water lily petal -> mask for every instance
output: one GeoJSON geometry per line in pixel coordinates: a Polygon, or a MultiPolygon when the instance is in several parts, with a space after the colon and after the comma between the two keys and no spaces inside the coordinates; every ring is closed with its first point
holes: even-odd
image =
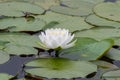
{"type": "Polygon", "coordinates": [[[68,29],[54,28],[56,29],[50,28],[52,29],[48,29],[43,32],[42,31],[40,35],[39,36],[39,37],[42,43],[43,44],[47,47],[45,48],[54,49],[59,47],[64,48],[68,48],[74,46],[74,43],[77,41],[70,42],[73,40],[74,36],[74,34],[71,34],[68,29]]]}

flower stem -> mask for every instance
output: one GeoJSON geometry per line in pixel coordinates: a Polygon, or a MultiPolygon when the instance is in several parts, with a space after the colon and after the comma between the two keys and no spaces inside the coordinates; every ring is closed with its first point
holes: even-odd
{"type": "Polygon", "coordinates": [[[55,49],[55,57],[59,57],[59,53],[60,55],[59,51],[61,50],[61,47],[59,47],[55,49]]]}

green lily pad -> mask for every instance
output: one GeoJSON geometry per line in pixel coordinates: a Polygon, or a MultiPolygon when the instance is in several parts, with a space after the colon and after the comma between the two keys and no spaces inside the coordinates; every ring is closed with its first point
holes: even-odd
{"type": "Polygon", "coordinates": [[[8,28],[9,31],[38,31],[42,29],[45,25],[45,22],[42,20],[37,18],[33,20],[29,21],[27,19],[23,18],[3,18],[5,19],[0,19],[0,29],[4,29],[8,28]]]}
{"type": "Polygon", "coordinates": [[[86,10],[86,9],[90,11],[92,8],[94,4],[90,3],[89,1],[81,0],[61,0],[61,3],[69,7],[74,8],[80,8],[84,10],[86,10]]]}
{"type": "Polygon", "coordinates": [[[105,80],[120,80],[120,78],[105,78],[105,80]]]}
{"type": "Polygon", "coordinates": [[[0,73],[0,79],[3,80],[8,80],[12,78],[14,76],[2,73],[0,73]]]}
{"type": "Polygon", "coordinates": [[[120,13],[120,1],[117,1],[113,3],[112,2],[102,3],[95,6],[94,9],[95,14],[96,14],[101,17],[111,20],[120,22],[120,18],[119,15],[120,17],[119,11],[120,13]]]}
{"type": "Polygon", "coordinates": [[[12,43],[8,44],[5,46],[5,47],[4,51],[10,54],[20,55],[24,54],[28,55],[33,54],[37,54],[39,52],[37,50],[32,47],[20,45],[10,44],[12,43]]]}
{"type": "Polygon", "coordinates": [[[87,24],[84,20],[84,18],[78,17],[74,18],[76,17],[69,19],[71,20],[65,21],[53,27],[56,28],[65,28],[70,30],[71,32],[81,30],[89,29],[94,27],[94,26],[87,24]]]}
{"type": "Polygon", "coordinates": [[[98,40],[106,39],[109,38],[120,37],[120,29],[108,28],[92,28],[92,29],[81,31],[76,33],[75,36],[78,37],[87,37],[92,38],[98,40]]]}
{"type": "Polygon", "coordinates": [[[117,66],[111,63],[101,60],[96,60],[91,62],[95,64],[99,67],[105,69],[113,68],[117,68],[117,66]]]}
{"type": "Polygon", "coordinates": [[[10,43],[7,41],[0,41],[0,49],[4,49],[6,44],[10,43]]]}
{"type": "Polygon", "coordinates": [[[115,42],[115,46],[116,45],[120,46],[120,37],[116,37],[118,38],[113,38],[115,42]]]}
{"type": "Polygon", "coordinates": [[[93,64],[89,62],[83,61],[73,61],[68,59],[60,58],[43,58],[39,59],[36,59],[27,63],[26,66],[29,66],[36,67],[38,68],[27,69],[25,70],[26,72],[31,74],[34,75],[43,77],[52,78],[65,78],[69,79],[75,77],[84,77],[89,74],[96,71],[97,69],[96,65],[93,64]]]}
{"type": "MultiPolygon", "coordinates": [[[[14,79],[17,80],[37,80],[35,79],[31,79],[33,78],[29,79],[24,78],[20,79],[14,79]]],[[[42,80],[41,78],[40,80],[42,80]]]]}
{"type": "Polygon", "coordinates": [[[90,12],[88,9],[88,11],[84,9],[79,8],[75,9],[67,7],[59,6],[52,6],[50,9],[51,11],[62,14],[74,16],[85,16],[91,13],[91,9],[90,12]],[[83,9],[83,13],[82,11],[83,9]],[[85,10],[85,11],[84,12],[84,10],[85,10]]]}
{"type": "MultiPolygon", "coordinates": [[[[2,64],[6,62],[10,59],[10,56],[5,52],[1,50],[0,51],[0,64],[2,64]]],[[[0,76],[0,78],[1,78],[1,77],[0,76]]]]}
{"type": "Polygon", "coordinates": [[[113,49],[110,49],[106,55],[108,57],[115,60],[120,60],[120,50],[112,48],[113,49]]]}
{"type": "Polygon", "coordinates": [[[103,18],[100,18],[100,17],[93,14],[94,15],[90,15],[84,20],[88,23],[96,26],[105,27],[109,27],[120,28],[120,23],[118,22],[111,21],[103,18]]]}
{"type": "Polygon", "coordinates": [[[35,35],[33,36],[23,33],[0,33],[0,40],[3,41],[7,41],[11,43],[21,45],[33,47],[37,47],[41,48],[42,47],[38,44],[40,41],[37,35],[36,37],[35,35]]]}
{"type": "MultiPolygon", "coordinates": [[[[95,5],[95,4],[101,3],[101,2],[104,2],[104,0],[60,0],[62,2],[62,4],[69,6],[69,7],[77,8],[80,7],[82,5],[85,6],[85,5],[82,4],[81,3],[84,3],[84,4],[86,3],[86,4],[88,4],[88,3],[90,4],[91,3],[91,6],[93,4],[95,5]],[[81,4],[81,5],[80,5],[81,4]]],[[[86,6],[89,6],[89,5],[86,5],[86,6]]]]}
{"type": "Polygon", "coordinates": [[[21,2],[19,1],[26,2],[30,3],[35,4],[47,10],[52,6],[56,5],[60,5],[60,1],[58,0],[6,0],[9,1],[17,1],[21,2]]]}
{"type": "Polygon", "coordinates": [[[103,74],[103,77],[108,78],[120,78],[120,74],[119,76],[120,72],[120,70],[113,70],[115,71],[110,71],[103,74]]]}
{"type": "Polygon", "coordinates": [[[25,13],[37,14],[41,14],[44,13],[44,9],[39,6],[29,3],[21,2],[2,2],[4,3],[0,3],[0,15],[8,16],[15,17],[25,16],[26,14],[25,13]]]}
{"type": "MultiPolygon", "coordinates": [[[[49,23],[55,21],[59,23],[63,23],[62,22],[75,18],[72,16],[70,16],[66,15],[53,12],[49,11],[47,11],[45,15],[39,15],[34,17],[39,18],[45,21],[47,22],[45,23],[49,23]]],[[[80,18],[81,18],[81,17],[80,16],[80,18]]]]}
{"type": "MultiPolygon", "coordinates": [[[[78,9],[80,11],[80,15],[83,16],[89,15],[89,14],[93,13],[92,10],[93,7],[100,2],[103,2],[105,0],[61,0],[61,4],[62,4],[70,8],[74,9],[78,9]]],[[[73,11],[73,10],[72,9],[72,11],[73,11]]],[[[66,12],[67,14],[67,11],[66,12]]]]}
{"type": "Polygon", "coordinates": [[[23,0],[0,0],[0,2],[4,2],[13,1],[25,1],[23,0]]]}
{"type": "MultiPolygon", "coordinates": [[[[84,42],[84,38],[82,42],[81,39],[79,42],[79,38],[78,38],[75,46],[72,47],[67,49],[61,50],[60,55],[61,53],[61,57],[73,59],[77,60],[75,59],[84,60],[89,60],[87,61],[92,60],[96,60],[103,56],[105,52],[109,50],[113,45],[114,44],[113,40],[108,39],[110,40],[104,40],[97,42],[93,40],[94,42],[95,43],[91,42],[88,44],[84,42]]],[[[87,38],[86,39],[87,41],[87,38]]]]}
{"type": "MultiPolygon", "coordinates": [[[[49,9],[51,6],[60,5],[60,1],[58,0],[35,0],[31,2],[38,5],[39,5],[45,9],[49,9]]],[[[24,0],[27,1],[31,1],[29,0],[24,0]]]]}

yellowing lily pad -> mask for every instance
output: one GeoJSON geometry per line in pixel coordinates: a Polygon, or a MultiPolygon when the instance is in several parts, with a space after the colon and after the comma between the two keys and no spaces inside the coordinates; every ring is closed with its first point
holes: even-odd
{"type": "Polygon", "coordinates": [[[29,66],[36,67],[38,68],[27,69],[25,70],[26,72],[31,74],[34,75],[43,77],[52,78],[66,78],[68,79],[78,77],[84,77],[89,74],[96,71],[97,70],[97,66],[89,62],[83,61],[73,61],[68,59],[62,58],[42,58],[40,59],[36,59],[27,63],[26,66],[29,66]]]}

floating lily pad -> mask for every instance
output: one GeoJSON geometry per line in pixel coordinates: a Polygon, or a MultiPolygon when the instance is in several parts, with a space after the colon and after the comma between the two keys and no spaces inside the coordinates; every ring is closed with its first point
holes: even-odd
{"type": "MultiPolygon", "coordinates": [[[[32,3],[39,5],[45,9],[49,9],[51,6],[60,5],[60,1],[58,0],[34,0],[32,3]]],[[[26,0],[24,1],[28,1],[30,0],[26,0]]]]}
{"type": "Polygon", "coordinates": [[[119,15],[120,11],[120,1],[117,1],[113,3],[112,2],[102,3],[95,6],[94,9],[95,14],[96,14],[101,17],[109,19],[109,20],[118,21],[120,22],[120,16],[119,18],[120,14],[119,15]]]}
{"type": "Polygon", "coordinates": [[[12,78],[14,76],[2,73],[0,75],[0,79],[3,80],[8,80],[12,78]]]}
{"type": "Polygon", "coordinates": [[[96,60],[91,62],[97,65],[97,66],[104,69],[112,68],[116,68],[118,67],[113,64],[106,61],[100,60],[96,60]]]}
{"type": "Polygon", "coordinates": [[[110,49],[106,55],[108,57],[115,60],[120,60],[120,50],[112,48],[113,49],[110,49]]]}
{"type": "MultiPolygon", "coordinates": [[[[26,2],[30,3],[35,4],[47,10],[52,6],[56,5],[60,5],[60,1],[58,0],[13,0],[15,1],[19,1],[26,2]]],[[[10,1],[14,1],[12,0],[7,0],[10,1]]]]}
{"type": "Polygon", "coordinates": [[[111,21],[103,18],[98,17],[100,16],[93,15],[88,16],[85,20],[87,23],[97,26],[104,27],[111,27],[120,28],[120,23],[118,22],[111,21]]]}
{"type": "Polygon", "coordinates": [[[42,29],[45,25],[45,22],[42,20],[37,18],[33,20],[28,21],[27,19],[23,18],[3,18],[5,19],[0,19],[0,29],[4,29],[8,28],[9,31],[38,31],[42,29]]]}
{"type": "MultiPolygon", "coordinates": [[[[42,80],[44,79],[42,78],[38,78],[34,77],[36,78],[28,78],[16,79],[14,80],[42,80]]],[[[43,80],[48,80],[49,79],[45,79],[43,80]]]]}
{"type": "Polygon", "coordinates": [[[23,0],[0,0],[0,2],[4,2],[13,1],[25,1],[23,0]]]}
{"type": "Polygon", "coordinates": [[[81,31],[75,34],[77,35],[74,36],[79,37],[87,37],[92,38],[97,40],[108,39],[106,38],[120,37],[120,29],[108,28],[94,28],[92,29],[81,31]]]}
{"type": "Polygon", "coordinates": [[[42,47],[37,43],[41,41],[39,40],[38,36],[33,36],[23,33],[0,33],[0,40],[5,41],[7,41],[11,43],[21,45],[33,47],[40,47],[38,48],[42,47]]]}
{"type": "Polygon", "coordinates": [[[65,21],[53,27],[56,28],[65,28],[70,30],[71,32],[76,31],[88,29],[95,27],[94,26],[87,24],[84,20],[84,18],[78,17],[74,18],[69,19],[71,20],[65,21]]]}
{"type": "MultiPolygon", "coordinates": [[[[0,51],[0,64],[2,64],[6,62],[10,59],[10,56],[5,52],[1,50],[0,51]]],[[[0,78],[1,78],[1,77],[0,76],[0,78]]]]}
{"type": "Polygon", "coordinates": [[[0,41],[0,49],[1,49],[5,48],[5,45],[9,43],[8,41],[0,41]]]}
{"type": "MultiPolygon", "coordinates": [[[[49,23],[55,21],[60,23],[71,19],[75,17],[66,15],[53,12],[49,11],[47,11],[45,15],[39,15],[34,17],[39,18],[45,21],[47,22],[45,23],[49,23]]],[[[80,16],[80,18],[81,18],[81,17],[80,16]]]]}
{"type": "Polygon", "coordinates": [[[9,44],[7,44],[4,50],[6,52],[10,54],[20,55],[24,54],[28,55],[33,54],[37,54],[39,52],[37,50],[32,47],[25,46],[21,45],[9,44]]]}
{"type": "Polygon", "coordinates": [[[120,80],[120,78],[105,78],[105,80],[120,80]]]}
{"type": "Polygon", "coordinates": [[[103,77],[108,78],[120,78],[120,74],[119,76],[120,72],[120,70],[113,70],[115,71],[110,71],[105,73],[104,75],[103,73],[103,77]]]}
{"type": "Polygon", "coordinates": [[[94,4],[88,1],[82,0],[61,0],[61,2],[62,4],[72,8],[80,8],[84,10],[86,10],[86,9],[90,11],[92,8],[94,4]]]}
{"type": "MultiPolygon", "coordinates": [[[[113,45],[114,44],[113,40],[103,40],[99,42],[97,42],[93,40],[94,42],[93,44],[93,41],[90,45],[90,43],[88,44],[84,42],[84,38],[82,42],[81,39],[79,42],[79,38],[78,38],[75,46],[72,47],[67,49],[62,50],[60,54],[61,54],[61,57],[73,59],[78,60],[76,59],[83,60],[96,60],[103,56],[105,52],[109,50],[113,45]]],[[[87,41],[87,38],[86,39],[87,41]]]]}
{"type": "Polygon", "coordinates": [[[91,13],[91,9],[90,11],[88,10],[87,12],[87,10],[78,8],[76,9],[71,8],[62,6],[53,6],[49,9],[51,9],[51,11],[63,14],[67,15],[76,16],[85,16],[91,13]],[[81,11],[83,10],[83,12],[81,11]],[[84,12],[84,10],[85,10],[85,11],[84,12]]]}
{"type": "MultiPolygon", "coordinates": [[[[66,5],[70,7],[75,7],[76,8],[82,6],[79,4],[87,2],[86,3],[86,4],[90,3],[89,4],[91,3],[91,5],[94,4],[94,5],[105,1],[103,0],[59,0],[63,3],[62,4],[66,5]]],[[[90,5],[85,5],[88,6],[90,5]]],[[[83,4],[83,6],[84,6],[84,5],[83,4]]]]}
{"type": "Polygon", "coordinates": [[[29,62],[25,65],[28,66],[36,67],[38,68],[28,69],[24,70],[28,73],[32,74],[33,75],[44,77],[51,78],[66,78],[68,79],[78,77],[84,77],[89,74],[96,71],[97,70],[97,66],[89,62],[81,61],[74,61],[62,58],[44,58],[40,59],[37,59],[29,62]]]}
{"type": "Polygon", "coordinates": [[[15,17],[25,16],[27,14],[25,13],[32,14],[40,14],[44,13],[44,9],[39,6],[29,3],[21,2],[2,2],[4,3],[0,3],[0,15],[8,16],[15,17]]]}
{"type": "Polygon", "coordinates": [[[120,46],[120,37],[116,37],[118,38],[113,38],[115,42],[115,46],[116,45],[120,46]]]}
{"type": "MultiPolygon", "coordinates": [[[[81,16],[90,15],[88,14],[93,13],[92,10],[93,7],[100,2],[103,2],[105,0],[61,0],[61,4],[73,9],[77,9],[81,12],[80,13],[81,16]]],[[[73,11],[73,10],[72,9],[72,11],[73,11]]],[[[67,11],[66,12],[67,14],[67,11]]]]}

